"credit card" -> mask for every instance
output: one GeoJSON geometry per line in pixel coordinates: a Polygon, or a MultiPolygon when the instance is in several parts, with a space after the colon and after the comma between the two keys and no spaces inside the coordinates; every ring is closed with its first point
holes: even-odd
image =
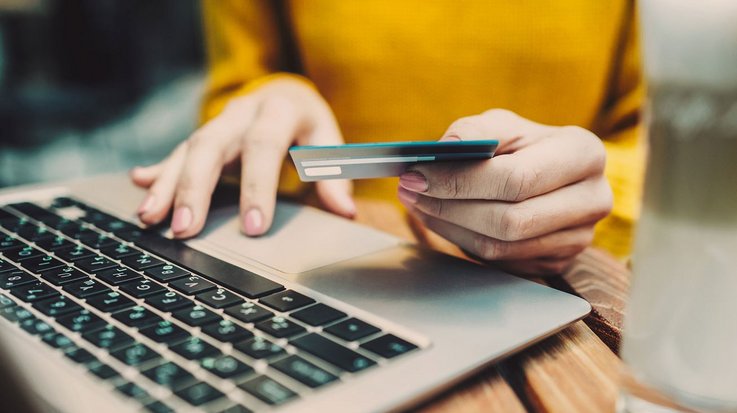
{"type": "Polygon", "coordinates": [[[491,159],[498,145],[498,140],[480,140],[474,141],[412,142],[349,144],[333,146],[294,146],[288,150],[302,181],[308,182],[332,179],[360,179],[399,176],[411,166],[421,163],[467,161],[491,159]]]}

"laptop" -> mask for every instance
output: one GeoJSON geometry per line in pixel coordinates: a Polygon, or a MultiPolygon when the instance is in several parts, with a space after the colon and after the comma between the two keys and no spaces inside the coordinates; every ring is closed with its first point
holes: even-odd
{"type": "Polygon", "coordinates": [[[422,248],[382,232],[310,207],[279,201],[273,228],[262,238],[250,238],[240,235],[235,204],[214,205],[201,236],[185,242],[173,240],[162,230],[139,228],[133,212],[144,195],[122,175],[105,175],[60,184],[19,187],[0,190],[0,351],[4,389],[11,391],[18,404],[37,411],[82,412],[196,411],[215,412],[306,412],[329,411],[382,412],[406,409],[502,358],[548,336],[590,313],[590,305],[580,298],[486,267],[422,248]]]}

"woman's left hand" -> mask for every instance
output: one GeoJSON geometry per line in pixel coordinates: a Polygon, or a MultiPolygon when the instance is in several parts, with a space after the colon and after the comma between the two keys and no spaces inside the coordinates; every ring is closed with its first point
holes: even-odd
{"type": "Polygon", "coordinates": [[[595,223],[608,215],[612,207],[612,192],[604,175],[605,157],[604,146],[598,137],[585,129],[570,126],[558,127],[538,124],[506,110],[494,109],[479,115],[459,119],[451,125],[441,140],[499,139],[500,143],[495,157],[487,161],[418,165],[400,176],[399,197],[403,204],[430,229],[453,242],[471,254],[494,263],[504,270],[523,275],[540,275],[559,274],[569,267],[576,256],[592,242],[595,223]]]}

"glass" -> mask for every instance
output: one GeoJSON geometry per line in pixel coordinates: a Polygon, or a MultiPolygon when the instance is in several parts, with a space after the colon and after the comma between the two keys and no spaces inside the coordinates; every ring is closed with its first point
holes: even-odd
{"type": "Polygon", "coordinates": [[[641,220],[638,228],[633,259],[633,279],[625,320],[622,356],[626,366],[618,409],[623,412],[737,412],[737,0],[642,0],[639,5],[643,41],[645,74],[648,86],[648,106],[646,111],[650,151],[641,220]]]}

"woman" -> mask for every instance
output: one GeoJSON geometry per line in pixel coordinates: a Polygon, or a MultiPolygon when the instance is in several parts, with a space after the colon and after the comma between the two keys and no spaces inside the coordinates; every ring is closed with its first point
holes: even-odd
{"type": "Polygon", "coordinates": [[[143,223],[156,224],[173,208],[172,231],[180,239],[196,235],[204,224],[212,191],[222,170],[241,166],[241,219],[243,232],[251,237],[265,233],[271,224],[277,190],[293,194],[303,190],[291,168],[280,168],[290,144],[338,144],[344,141],[376,141],[499,138],[498,155],[489,162],[418,166],[396,180],[342,181],[324,181],[314,187],[326,209],[350,218],[355,212],[351,194],[399,200],[431,229],[473,254],[519,274],[560,273],[592,241],[622,257],[628,253],[632,225],[635,219],[644,162],[638,115],[642,97],[633,2],[624,0],[594,1],[590,0],[510,2],[481,0],[464,2],[375,0],[363,2],[329,0],[319,1],[203,1],[210,72],[201,128],[161,163],[132,171],[133,181],[150,191],[138,212],[143,223]]]}

